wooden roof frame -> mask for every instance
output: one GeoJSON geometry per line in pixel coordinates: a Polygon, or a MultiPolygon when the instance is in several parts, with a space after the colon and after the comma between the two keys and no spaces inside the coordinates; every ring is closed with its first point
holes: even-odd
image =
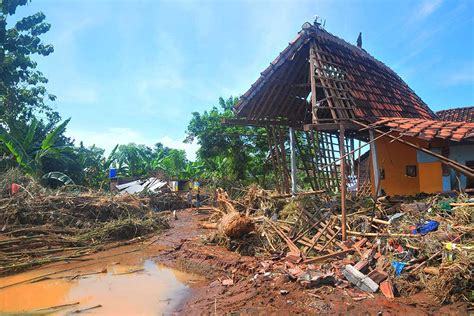
{"type": "MultiPolygon", "coordinates": [[[[375,121],[379,117],[413,117],[429,119],[436,118],[435,114],[395,72],[362,49],[350,44],[326,31],[317,24],[313,25],[306,23],[296,37],[262,73],[258,79],[242,97],[234,109],[240,122],[251,121],[253,125],[268,125],[268,122],[288,122],[293,126],[309,129],[319,124],[319,128],[328,129],[349,119],[358,119],[368,122],[375,121]]],[[[346,128],[351,129],[351,124],[344,123],[346,128]]]]}

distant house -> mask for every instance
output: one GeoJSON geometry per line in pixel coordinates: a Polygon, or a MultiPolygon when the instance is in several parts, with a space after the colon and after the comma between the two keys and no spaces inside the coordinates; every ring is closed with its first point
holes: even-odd
{"type": "Polygon", "coordinates": [[[323,189],[334,192],[345,191],[348,186],[352,192],[355,178],[359,191],[370,189],[392,195],[411,195],[423,192],[429,193],[469,187],[474,176],[473,161],[474,125],[471,114],[450,115],[452,111],[436,115],[428,106],[394,71],[363,49],[360,39],[357,47],[330,33],[316,21],[303,24],[302,30],[260,75],[256,81],[242,97],[234,109],[237,118],[224,120],[224,124],[258,126],[266,129],[276,188],[283,192],[296,191],[297,172],[304,172],[313,189],[323,189]],[[367,142],[370,144],[370,156],[365,155],[367,142]],[[370,168],[364,167],[363,158],[370,161],[370,168]],[[363,184],[365,178],[372,183],[367,186],[363,184]],[[438,116],[445,116],[447,121],[440,121],[438,116]]]}
{"type": "Polygon", "coordinates": [[[455,108],[443,110],[436,112],[436,114],[439,118],[439,119],[444,121],[463,122],[467,122],[474,123],[474,106],[470,106],[470,107],[455,108]]]}

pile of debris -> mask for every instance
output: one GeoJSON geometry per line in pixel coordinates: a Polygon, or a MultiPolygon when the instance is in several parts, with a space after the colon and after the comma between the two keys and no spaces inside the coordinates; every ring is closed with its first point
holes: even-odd
{"type": "MultiPolygon", "coordinates": [[[[365,295],[357,294],[360,299],[370,297],[379,290],[388,298],[407,296],[423,290],[434,295],[442,304],[460,299],[469,300],[473,286],[473,231],[474,202],[463,195],[453,198],[433,196],[422,199],[399,199],[384,197],[374,202],[370,197],[347,202],[347,239],[342,242],[341,229],[340,203],[337,196],[316,192],[303,193],[293,198],[250,187],[245,195],[233,201],[221,189],[217,195],[217,209],[209,219],[215,222],[226,222],[230,208],[239,214],[233,218],[246,218],[245,226],[253,228],[237,230],[242,234],[229,234],[226,230],[220,229],[217,237],[213,236],[208,242],[225,241],[226,245],[234,250],[246,249],[245,254],[261,254],[266,273],[273,269],[283,269],[290,278],[306,287],[319,287],[328,284],[342,288],[363,291],[365,295]],[[258,251],[248,252],[249,247],[258,248],[258,251]]],[[[203,224],[209,228],[212,224],[203,224]]],[[[222,223],[214,226],[221,227],[222,223]]]]}
{"type": "Polygon", "coordinates": [[[154,192],[141,193],[140,196],[147,201],[148,206],[153,210],[158,212],[162,211],[171,210],[176,210],[188,208],[190,206],[186,196],[186,192],[161,191],[161,192],[152,193],[154,192]]]}
{"type": "Polygon", "coordinates": [[[131,195],[116,195],[94,192],[80,192],[74,189],[52,190],[43,187],[28,177],[16,180],[20,189],[16,194],[2,192],[0,200],[0,275],[55,261],[66,260],[82,260],[78,257],[103,249],[111,242],[120,241],[120,245],[135,241],[144,236],[155,233],[167,228],[168,224],[163,212],[154,212],[150,206],[152,199],[131,195]]]}

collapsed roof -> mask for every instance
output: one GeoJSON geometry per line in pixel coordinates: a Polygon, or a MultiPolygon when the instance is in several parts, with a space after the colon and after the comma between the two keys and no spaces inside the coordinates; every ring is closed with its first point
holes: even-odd
{"type": "Polygon", "coordinates": [[[315,99],[318,109],[318,119],[329,121],[334,118],[365,119],[384,117],[406,117],[430,119],[436,119],[436,115],[430,109],[416,94],[395,72],[361,48],[350,44],[326,31],[317,24],[313,25],[306,23],[296,37],[262,73],[260,77],[241,98],[235,109],[238,118],[264,123],[277,120],[285,125],[301,126],[303,124],[315,123],[311,103],[311,69],[315,75],[315,99]],[[310,68],[310,60],[315,62],[310,68]]]}
{"type": "Polygon", "coordinates": [[[130,194],[139,193],[144,191],[147,192],[156,193],[162,190],[167,184],[167,182],[154,177],[151,177],[145,180],[138,180],[119,185],[116,185],[116,187],[120,192],[122,194],[126,194],[126,193],[130,194]]]}

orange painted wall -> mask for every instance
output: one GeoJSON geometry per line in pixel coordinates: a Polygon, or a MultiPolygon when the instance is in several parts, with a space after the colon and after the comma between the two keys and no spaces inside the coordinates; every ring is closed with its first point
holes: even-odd
{"type": "Polygon", "coordinates": [[[419,163],[418,166],[419,170],[419,174],[420,192],[429,193],[441,192],[443,188],[442,187],[442,166],[440,162],[431,162],[427,163],[419,163]]]}
{"type": "MultiPolygon", "coordinates": [[[[429,193],[442,192],[442,169],[441,162],[417,163],[417,150],[409,146],[397,141],[393,141],[388,137],[383,137],[376,140],[377,154],[379,169],[383,169],[385,173],[385,178],[380,180],[380,186],[387,195],[415,195],[421,192],[429,193]],[[417,169],[416,177],[410,177],[406,175],[406,166],[415,165],[417,169]]],[[[412,137],[404,136],[402,139],[424,148],[428,148],[428,142],[412,137]]],[[[371,170],[372,192],[375,192],[373,173],[371,163],[371,170]]],[[[444,144],[440,141],[436,141],[430,145],[438,147],[444,144]]],[[[393,136],[399,136],[396,132],[393,136]]]]}
{"type": "MultiPolygon", "coordinates": [[[[377,154],[378,168],[384,170],[385,176],[380,182],[381,189],[388,195],[414,195],[420,192],[419,181],[418,177],[410,177],[406,176],[406,165],[416,165],[417,163],[416,150],[406,145],[396,141],[390,142],[391,138],[387,137],[383,137],[376,140],[377,154]]],[[[371,175],[372,183],[374,184],[372,172],[371,175]]],[[[374,185],[373,186],[373,191],[375,191],[374,185]]]]}

